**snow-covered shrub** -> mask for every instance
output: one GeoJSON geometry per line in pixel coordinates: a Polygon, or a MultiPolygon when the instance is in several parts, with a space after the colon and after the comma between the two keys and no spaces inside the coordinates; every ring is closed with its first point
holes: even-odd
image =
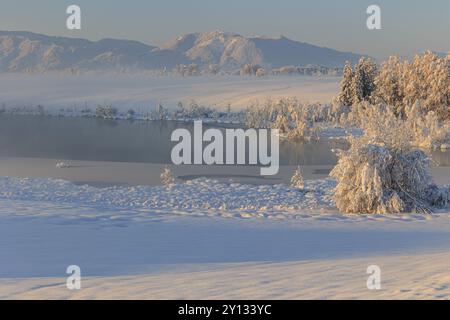
{"type": "Polygon", "coordinates": [[[240,73],[241,76],[249,76],[256,75],[257,69],[258,71],[261,67],[259,65],[253,64],[245,64],[241,69],[239,73],[240,73]]]}
{"type": "Polygon", "coordinates": [[[331,124],[338,125],[345,125],[348,123],[347,119],[352,110],[351,106],[342,104],[338,102],[334,101],[330,106],[327,117],[327,122],[331,124]]]}
{"type": "Polygon", "coordinates": [[[367,118],[361,122],[365,133],[361,138],[349,137],[351,145],[350,150],[338,152],[339,160],[330,175],[338,181],[335,190],[335,201],[339,211],[347,213],[395,213],[409,211],[429,212],[432,206],[447,205],[449,195],[448,188],[439,187],[433,184],[430,173],[430,165],[428,157],[423,151],[415,149],[413,138],[414,132],[408,122],[394,116],[394,112],[391,108],[379,106],[368,106],[363,115],[367,118]]]}
{"type": "Polygon", "coordinates": [[[130,120],[134,119],[134,118],[136,114],[136,113],[133,109],[129,109],[126,113],[125,115],[125,119],[130,120]]]}
{"type": "Polygon", "coordinates": [[[174,184],[175,180],[173,176],[171,169],[167,166],[166,165],[160,176],[161,182],[164,186],[169,186],[173,184],[174,184]]]}
{"type": "MultiPolygon", "coordinates": [[[[174,110],[164,109],[164,119],[175,120],[209,120],[213,122],[241,123],[245,123],[245,110],[233,111],[231,109],[231,105],[227,106],[226,110],[221,110],[217,108],[212,107],[208,107],[198,104],[195,100],[191,99],[186,105],[181,102],[178,103],[178,107],[174,110]]],[[[151,116],[151,120],[156,120],[160,119],[159,112],[154,111],[151,116]]]]}
{"type": "Polygon", "coordinates": [[[206,73],[209,74],[215,75],[219,73],[220,71],[220,66],[216,64],[209,64],[207,68],[206,73]]]}
{"type": "Polygon", "coordinates": [[[275,101],[269,99],[262,105],[253,105],[246,110],[245,119],[246,126],[250,128],[266,128],[279,129],[283,138],[294,140],[303,140],[305,141],[317,138],[320,127],[314,125],[318,122],[325,122],[333,118],[332,112],[332,107],[328,105],[314,104],[303,104],[294,98],[283,98],[275,101]]]}
{"type": "Polygon", "coordinates": [[[178,66],[177,64],[173,71],[176,74],[183,76],[196,76],[200,75],[199,66],[196,64],[185,65],[183,64],[179,64],[178,66]]]}
{"type": "Polygon", "coordinates": [[[405,107],[406,125],[406,129],[412,131],[412,140],[414,145],[422,148],[433,149],[443,148],[450,143],[450,123],[441,121],[437,114],[433,111],[431,111],[426,114],[420,112],[421,108],[419,102],[410,107],[405,107]]]}
{"type": "Polygon", "coordinates": [[[299,166],[298,166],[294,173],[294,174],[291,178],[291,187],[298,189],[303,190],[305,185],[304,186],[303,172],[301,167],[299,166]]]}
{"type": "Polygon", "coordinates": [[[366,131],[373,136],[377,136],[392,135],[392,130],[396,131],[397,140],[409,141],[412,146],[428,149],[435,149],[450,143],[450,123],[441,121],[435,112],[431,111],[427,113],[423,113],[420,103],[416,103],[412,106],[402,108],[404,115],[403,117],[397,117],[397,107],[389,107],[383,104],[372,105],[367,102],[364,102],[357,105],[353,106],[351,112],[347,114],[343,122],[347,125],[351,125],[363,128],[366,131]],[[392,128],[389,130],[384,130],[387,128],[392,128]]]}
{"type": "Polygon", "coordinates": [[[80,111],[80,115],[83,117],[91,117],[93,113],[93,111],[86,106],[80,111]]]}
{"type": "Polygon", "coordinates": [[[69,168],[71,167],[69,163],[61,161],[62,162],[57,162],[56,164],[56,168],[69,168]]]}
{"type": "Polygon", "coordinates": [[[117,114],[117,109],[116,109],[111,106],[98,106],[96,109],[96,116],[100,118],[107,119],[112,119],[116,118],[117,114]]]}
{"type": "Polygon", "coordinates": [[[338,165],[331,171],[331,176],[337,179],[338,183],[335,192],[335,201],[339,211],[347,213],[396,213],[413,210],[427,210],[428,206],[424,197],[431,183],[428,171],[428,159],[423,151],[399,151],[394,148],[375,144],[364,144],[354,140],[349,151],[340,151],[338,165]]]}
{"type": "Polygon", "coordinates": [[[264,68],[261,68],[257,69],[257,70],[255,74],[258,77],[262,77],[266,76],[267,73],[265,69],[264,68]]]}
{"type": "Polygon", "coordinates": [[[287,117],[281,114],[279,114],[276,119],[272,125],[273,130],[274,129],[278,129],[281,134],[287,134],[290,130],[290,125],[287,117]]]}
{"type": "Polygon", "coordinates": [[[329,67],[317,65],[313,65],[299,66],[287,65],[289,66],[283,66],[279,68],[275,68],[271,70],[271,74],[276,75],[296,75],[319,76],[326,75],[331,76],[335,76],[342,75],[344,69],[340,67],[329,67]]]}
{"type": "Polygon", "coordinates": [[[293,126],[291,130],[289,130],[286,136],[288,140],[295,141],[304,141],[317,140],[319,137],[319,132],[320,128],[314,127],[314,123],[303,118],[295,121],[293,126]]]}
{"type": "Polygon", "coordinates": [[[161,103],[159,103],[155,111],[154,109],[151,114],[151,119],[158,120],[167,120],[168,116],[168,112],[163,106],[161,103]]]}

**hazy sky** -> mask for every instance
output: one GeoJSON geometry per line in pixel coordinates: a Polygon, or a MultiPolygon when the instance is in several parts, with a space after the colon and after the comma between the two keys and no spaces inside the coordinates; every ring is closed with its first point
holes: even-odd
{"type": "Polygon", "coordinates": [[[309,0],[129,0],[125,1],[113,0],[1,0],[0,9],[0,30],[23,30],[46,34],[86,38],[96,40],[107,37],[139,40],[149,44],[158,45],[181,34],[219,29],[248,36],[261,35],[272,37],[283,35],[289,38],[341,50],[367,54],[379,58],[383,58],[390,54],[410,55],[428,49],[445,52],[450,51],[450,0],[309,0]],[[70,31],[66,29],[66,7],[71,4],[78,4],[82,10],[82,31],[70,31]],[[372,4],[380,5],[382,12],[382,30],[369,31],[366,27],[366,8],[372,4]]]}

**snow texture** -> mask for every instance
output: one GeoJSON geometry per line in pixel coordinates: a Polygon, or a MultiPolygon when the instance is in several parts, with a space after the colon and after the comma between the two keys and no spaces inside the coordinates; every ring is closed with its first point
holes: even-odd
{"type": "Polygon", "coordinates": [[[169,189],[164,186],[147,186],[127,187],[117,186],[102,188],[98,188],[86,185],[76,185],[68,181],[53,179],[37,179],[2,177],[0,181],[0,199],[40,201],[74,204],[91,207],[119,210],[118,215],[124,214],[126,209],[126,217],[144,218],[153,214],[166,214],[204,216],[214,216],[248,218],[263,218],[276,219],[299,218],[305,210],[311,212],[319,212],[335,207],[332,198],[332,190],[335,184],[332,180],[305,181],[307,191],[304,192],[284,184],[272,185],[249,185],[230,182],[225,183],[203,178],[189,181],[184,184],[172,184],[169,189]]]}

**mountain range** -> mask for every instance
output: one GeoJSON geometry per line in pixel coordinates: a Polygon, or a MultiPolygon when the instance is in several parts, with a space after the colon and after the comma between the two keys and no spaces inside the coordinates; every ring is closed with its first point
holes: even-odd
{"type": "Polygon", "coordinates": [[[318,65],[329,67],[342,67],[345,61],[356,62],[362,55],[330,49],[292,40],[284,37],[276,38],[250,37],[219,31],[189,34],[180,36],[159,47],[146,44],[136,41],[108,39],[96,41],[74,38],[50,36],[28,32],[16,31],[0,31],[0,72],[39,72],[69,70],[150,70],[171,69],[178,65],[197,64],[201,70],[213,64],[222,70],[230,71],[238,69],[247,64],[258,65],[267,68],[277,68],[285,66],[295,66],[318,65]]]}

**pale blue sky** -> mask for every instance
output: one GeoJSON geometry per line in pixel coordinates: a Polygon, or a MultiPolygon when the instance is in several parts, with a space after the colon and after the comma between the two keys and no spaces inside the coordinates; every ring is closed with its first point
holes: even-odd
{"type": "Polygon", "coordinates": [[[297,40],[341,50],[367,54],[381,59],[391,54],[410,55],[428,49],[445,52],[450,50],[450,0],[309,0],[129,0],[125,1],[109,0],[1,0],[0,9],[0,30],[23,30],[46,34],[86,38],[95,40],[107,37],[139,40],[149,44],[158,45],[180,34],[218,29],[248,36],[261,35],[276,37],[282,35],[297,40]],[[80,5],[82,9],[82,31],[68,31],[65,26],[66,15],[65,10],[70,3],[80,5]],[[382,30],[370,31],[366,28],[366,8],[373,3],[379,5],[382,10],[382,30]]]}

